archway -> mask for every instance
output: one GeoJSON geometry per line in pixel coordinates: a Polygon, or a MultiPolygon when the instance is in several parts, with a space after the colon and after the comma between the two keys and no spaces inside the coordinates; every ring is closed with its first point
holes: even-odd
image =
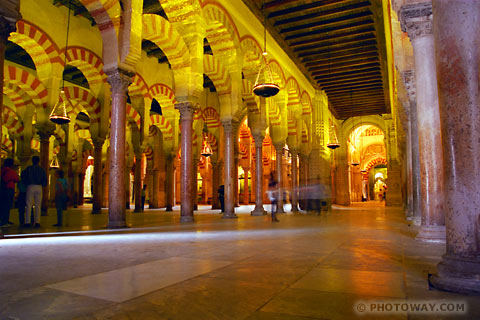
{"type": "Polygon", "coordinates": [[[386,149],[384,139],[385,136],[383,130],[372,124],[361,124],[353,129],[350,134],[347,141],[348,151],[348,161],[349,167],[348,172],[349,180],[350,202],[360,202],[372,200],[383,200],[383,193],[387,188],[385,182],[387,177],[386,158],[386,149]],[[375,174],[379,174],[383,177],[377,180],[375,174]]]}

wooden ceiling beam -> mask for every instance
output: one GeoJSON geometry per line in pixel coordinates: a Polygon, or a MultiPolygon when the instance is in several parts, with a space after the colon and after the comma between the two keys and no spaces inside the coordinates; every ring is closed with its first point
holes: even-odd
{"type": "Polygon", "coordinates": [[[372,72],[380,72],[380,70],[378,66],[373,66],[375,67],[364,68],[360,68],[355,70],[351,70],[334,73],[331,72],[326,74],[322,76],[314,76],[315,80],[320,81],[327,81],[332,78],[351,75],[355,75],[363,73],[372,72]]]}
{"type": "Polygon", "coordinates": [[[316,76],[330,74],[336,74],[344,72],[355,71],[365,70],[365,69],[369,70],[372,68],[379,68],[379,64],[378,62],[375,62],[371,63],[362,64],[354,65],[346,65],[341,67],[333,68],[329,70],[327,69],[323,71],[325,72],[316,72],[310,73],[313,75],[311,76],[316,76]]]}
{"type": "Polygon", "coordinates": [[[336,56],[335,55],[337,51],[341,51],[349,49],[357,49],[361,50],[363,46],[364,47],[368,47],[377,45],[375,38],[370,40],[362,41],[355,43],[349,43],[347,44],[339,43],[329,47],[322,50],[313,51],[305,52],[298,54],[298,57],[301,58],[311,56],[316,56],[324,54],[332,56],[336,56]]]}
{"type": "MultiPolygon", "coordinates": [[[[361,98],[368,95],[376,95],[381,93],[382,92],[377,89],[370,89],[366,88],[368,89],[363,89],[361,90],[359,89],[354,92],[352,92],[352,99],[361,98]]],[[[332,92],[327,96],[332,99],[341,98],[345,97],[345,92],[341,92],[335,93],[332,92]]],[[[347,90],[348,94],[348,98],[350,99],[350,90],[347,90]]]]}
{"type": "Polygon", "coordinates": [[[350,84],[348,86],[341,84],[336,84],[332,85],[322,86],[322,89],[328,92],[332,90],[341,89],[345,89],[343,88],[347,87],[352,90],[353,90],[358,87],[373,86],[380,85],[380,87],[382,83],[382,79],[378,79],[376,80],[367,82],[350,84]]]}
{"type": "Polygon", "coordinates": [[[290,40],[323,34],[338,32],[342,30],[350,30],[357,27],[368,26],[373,26],[375,22],[371,19],[356,19],[358,20],[345,24],[338,24],[334,26],[330,26],[322,28],[318,28],[313,30],[291,34],[285,37],[285,40],[288,41],[290,40]]]}
{"type": "Polygon", "coordinates": [[[306,65],[309,69],[309,70],[316,67],[323,66],[331,64],[344,62],[353,61],[359,59],[364,59],[368,58],[375,57],[377,56],[376,52],[369,52],[365,53],[362,53],[353,55],[345,56],[340,58],[336,58],[328,60],[325,59],[314,62],[307,63],[306,65]]]}
{"type": "Polygon", "coordinates": [[[360,42],[369,40],[376,39],[376,37],[374,33],[370,32],[371,33],[367,33],[360,35],[349,37],[342,40],[341,39],[337,39],[330,41],[327,42],[326,40],[324,44],[317,43],[319,44],[310,45],[294,48],[294,52],[299,52],[319,49],[320,48],[334,48],[337,46],[342,45],[346,45],[352,43],[358,43],[360,42]]]}
{"type": "MultiPolygon", "coordinates": [[[[272,18],[284,15],[291,14],[299,12],[306,12],[306,11],[329,6],[329,5],[336,4],[336,5],[347,2],[349,2],[352,0],[324,0],[322,1],[317,1],[297,6],[270,12],[267,16],[268,18],[272,18]]],[[[268,2],[265,6],[267,10],[272,7],[279,6],[277,5],[269,6],[268,2]]],[[[272,1],[271,4],[276,1],[272,1]]]]}
{"type": "Polygon", "coordinates": [[[328,71],[332,71],[346,67],[351,67],[359,65],[363,65],[368,64],[375,63],[379,62],[379,58],[375,56],[373,57],[356,59],[344,62],[342,62],[315,67],[309,68],[308,70],[314,74],[317,72],[328,71]]]}
{"type": "Polygon", "coordinates": [[[374,27],[369,26],[364,27],[352,30],[348,30],[347,32],[341,32],[334,34],[329,33],[323,37],[319,37],[315,38],[292,42],[288,43],[292,48],[308,45],[316,44],[320,45],[324,42],[330,40],[335,40],[340,41],[340,39],[345,39],[353,37],[362,35],[375,33],[374,27]]]}
{"type": "Polygon", "coordinates": [[[297,23],[301,21],[307,20],[311,20],[320,18],[324,18],[330,16],[344,14],[353,14],[356,12],[362,11],[362,9],[369,8],[370,4],[369,1],[363,1],[358,3],[348,4],[344,6],[339,6],[328,9],[326,9],[307,14],[299,15],[292,17],[278,20],[274,22],[273,26],[278,26],[293,23],[297,23]]]}
{"type": "Polygon", "coordinates": [[[280,29],[280,34],[312,28],[320,27],[325,26],[337,24],[348,23],[352,20],[361,20],[369,17],[372,13],[368,10],[361,12],[344,16],[308,23],[294,26],[280,29]]]}
{"type": "Polygon", "coordinates": [[[315,63],[318,61],[323,61],[323,60],[327,61],[333,58],[337,58],[346,57],[358,54],[374,52],[375,53],[377,53],[377,49],[375,45],[372,46],[359,48],[349,48],[339,51],[337,50],[334,55],[330,52],[327,53],[329,54],[320,54],[320,55],[303,58],[302,61],[305,65],[309,66],[311,63],[315,63]]]}
{"type": "Polygon", "coordinates": [[[345,87],[345,86],[337,88],[330,88],[324,91],[329,95],[330,94],[341,93],[350,95],[350,92],[355,90],[368,89],[374,89],[381,90],[383,89],[382,84],[366,84],[364,85],[360,85],[353,87],[354,86],[345,87]]]}

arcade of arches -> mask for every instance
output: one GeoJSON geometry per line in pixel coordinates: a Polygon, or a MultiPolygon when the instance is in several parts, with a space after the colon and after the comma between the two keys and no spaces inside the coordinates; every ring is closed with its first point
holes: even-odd
{"type": "Polygon", "coordinates": [[[405,208],[405,218],[421,226],[417,241],[446,242],[447,252],[431,282],[436,286],[456,291],[480,292],[480,222],[477,208],[480,200],[480,168],[471,160],[479,157],[478,70],[479,51],[478,38],[480,3],[464,0],[427,2],[415,0],[382,0],[384,37],[379,43],[384,113],[368,112],[354,106],[362,94],[350,93],[351,110],[338,108],[338,96],[314,83],[268,31],[268,60],[274,80],[280,87],[279,94],[271,98],[258,98],[251,91],[262,62],[263,26],[243,0],[161,0],[157,1],[73,0],[67,49],[65,42],[69,1],[33,0],[4,0],[0,5],[0,72],[1,140],[1,158],[13,157],[22,169],[28,166],[31,156],[40,155],[42,165],[50,174],[50,185],[44,189],[43,208],[51,207],[54,191],[52,162],[57,162],[69,178],[72,205],[81,205],[87,198],[92,200],[92,214],[108,208],[108,228],[125,228],[127,208],[133,197],[135,213],[141,210],[141,188],[146,184],[148,208],[164,208],[168,211],[180,204],[181,222],[194,222],[194,211],[199,203],[221,208],[217,189],[224,184],[225,202],[224,218],[235,218],[235,205],[255,204],[252,215],[264,215],[269,173],[275,171],[286,202],[292,203],[292,212],[305,209],[301,187],[314,183],[325,185],[329,206],[333,204],[347,206],[353,202],[385,200],[385,205],[405,208]],[[71,103],[69,124],[55,125],[49,121],[49,115],[58,98],[63,80],[65,94],[71,103]],[[326,148],[333,139],[339,142],[339,149],[326,148]],[[210,156],[201,155],[208,148],[210,156]]]}

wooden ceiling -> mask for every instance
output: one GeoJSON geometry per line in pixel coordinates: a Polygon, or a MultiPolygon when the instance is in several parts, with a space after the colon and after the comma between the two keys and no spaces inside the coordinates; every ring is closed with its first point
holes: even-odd
{"type": "Polygon", "coordinates": [[[384,23],[382,13],[382,0],[266,0],[264,6],[264,0],[243,0],[261,22],[266,15],[266,26],[270,33],[312,83],[315,87],[323,89],[327,94],[332,112],[341,120],[352,116],[389,113],[389,94],[386,57],[384,23]]]}

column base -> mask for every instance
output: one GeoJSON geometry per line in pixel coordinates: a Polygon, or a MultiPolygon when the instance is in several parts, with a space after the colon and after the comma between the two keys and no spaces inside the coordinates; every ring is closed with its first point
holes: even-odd
{"type": "Polygon", "coordinates": [[[128,227],[126,223],[126,221],[109,221],[107,225],[107,228],[110,229],[119,229],[126,228],[128,227]]]}
{"type": "Polygon", "coordinates": [[[239,217],[234,213],[228,213],[230,214],[225,213],[222,215],[222,219],[236,219],[239,217]]]}
{"type": "Polygon", "coordinates": [[[449,291],[466,294],[480,294],[480,258],[468,258],[449,255],[444,255],[442,261],[437,266],[438,273],[433,275],[429,279],[429,285],[440,290],[449,291]]]}
{"type": "Polygon", "coordinates": [[[421,226],[419,232],[416,237],[416,240],[424,242],[445,243],[446,243],[446,230],[445,226],[421,226]]]}
{"type": "Polygon", "coordinates": [[[98,208],[94,208],[96,209],[92,209],[91,214],[101,214],[101,207],[100,209],[98,208]]]}
{"type": "Polygon", "coordinates": [[[183,223],[187,223],[194,222],[194,217],[192,216],[181,216],[180,218],[180,222],[183,223]]]}
{"type": "Polygon", "coordinates": [[[267,213],[265,209],[264,210],[263,206],[258,206],[260,207],[255,207],[253,211],[252,210],[250,216],[260,216],[267,215],[267,213]]]}
{"type": "Polygon", "coordinates": [[[414,225],[417,226],[421,226],[421,216],[414,216],[412,220],[414,225]]]}
{"type": "Polygon", "coordinates": [[[133,213],[141,213],[142,212],[141,208],[135,208],[133,211],[133,213]]]}
{"type": "Polygon", "coordinates": [[[167,213],[169,211],[173,211],[173,207],[171,205],[167,205],[166,208],[167,213]]]}

